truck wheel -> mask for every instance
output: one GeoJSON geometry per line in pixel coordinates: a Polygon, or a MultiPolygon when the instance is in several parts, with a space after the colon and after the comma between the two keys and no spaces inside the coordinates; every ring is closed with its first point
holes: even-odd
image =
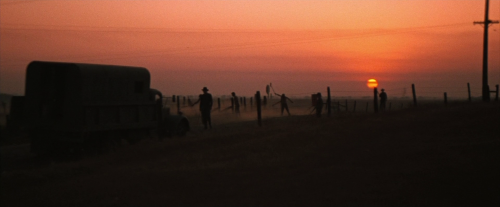
{"type": "Polygon", "coordinates": [[[186,134],[189,129],[189,127],[187,123],[183,121],[182,121],[178,124],[177,124],[174,130],[174,135],[182,137],[186,135],[186,134]]]}

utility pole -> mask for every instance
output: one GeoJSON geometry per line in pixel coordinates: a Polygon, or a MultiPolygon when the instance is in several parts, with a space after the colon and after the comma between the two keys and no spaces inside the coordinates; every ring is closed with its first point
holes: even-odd
{"type": "Polygon", "coordinates": [[[479,22],[475,21],[474,24],[484,24],[483,48],[483,65],[482,86],[482,98],[483,102],[489,102],[490,100],[490,92],[488,84],[488,29],[491,23],[492,24],[499,23],[499,21],[495,21],[489,20],[489,0],[486,0],[485,13],[485,18],[483,22],[479,22]]]}

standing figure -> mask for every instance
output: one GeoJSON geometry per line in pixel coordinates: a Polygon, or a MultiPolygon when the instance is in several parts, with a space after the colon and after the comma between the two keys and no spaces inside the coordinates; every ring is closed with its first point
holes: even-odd
{"type": "Polygon", "coordinates": [[[273,106],[279,103],[281,103],[281,114],[282,116],[285,109],[286,109],[287,112],[289,116],[291,115],[289,111],[288,105],[287,104],[287,100],[289,100],[292,104],[293,102],[293,101],[287,97],[286,98],[285,94],[275,94],[281,97],[279,102],[278,102],[274,104],[273,105],[273,106]]]}
{"type": "Polygon", "coordinates": [[[240,109],[240,104],[238,98],[235,94],[235,92],[230,93],[232,94],[233,102],[233,108],[235,113],[238,114],[240,113],[239,107],[240,109]]]}
{"type": "Polygon", "coordinates": [[[316,98],[316,103],[315,108],[317,117],[321,117],[323,106],[324,103],[323,102],[322,98],[321,93],[318,92],[316,98]]]}
{"type": "Polygon", "coordinates": [[[380,109],[381,111],[385,111],[387,99],[387,94],[386,94],[384,89],[381,89],[381,93],[379,94],[380,100],[380,109]]]}
{"type": "Polygon", "coordinates": [[[200,110],[202,118],[202,122],[204,126],[205,129],[207,129],[207,127],[212,128],[211,123],[211,113],[213,102],[212,95],[208,93],[208,91],[207,87],[204,87],[202,90],[203,92],[204,93],[199,95],[199,99],[190,106],[193,106],[198,103],[200,103],[200,110]]]}

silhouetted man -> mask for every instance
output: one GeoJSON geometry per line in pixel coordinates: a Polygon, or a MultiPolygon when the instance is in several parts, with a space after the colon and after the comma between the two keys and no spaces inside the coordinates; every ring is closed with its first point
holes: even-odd
{"type": "Polygon", "coordinates": [[[207,129],[207,127],[212,128],[211,123],[211,113],[213,102],[212,95],[208,93],[208,91],[207,87],[204,87],[202,90],[203,92],[204,93],[199,95],[199,99],[190,106],[193,106],[199,102],[200,104],[200,110],[202,117],[202,122],[204,126],[205,129],[207,129]]]}
{"type": "Polygon", "coordinates": [[[291,115],[289,111],[288,105],[287,104],[287,100],[289,100],[292,104],[293,102],[293,101],[287,97],[286,98],[285,94],[275,94],[282,97],[281,98],[280,101],[272,105],[275,105],[279,103],[281,103],[281,114],[282,116],[285,109],[286,109],[287,112],[289,116],[291,115]]]}
{"type": "Polygon", "coordinates": [[[381,89],[381,93],[379,94],[380,100],[380,110],[383,111],[384,111],[386,107],[387,95],[388,94],[386,94],[384,89],[381,89]]]}
{"type": "Polygon", "coordinates": [[[315,108],[317,117],[321,117],[323,106],[323,102],[322,98],[321,93],[317,93],[316,99],[316,103],[315,108]]]}
{"type": "Polygon", "coordinates": [[[235,94],[235,92],[232,92],[233,104],[234,109],[235,113],[239,114],[240,112],[239,107],[240,109],[240,106],[238,98],[235,94]]]}

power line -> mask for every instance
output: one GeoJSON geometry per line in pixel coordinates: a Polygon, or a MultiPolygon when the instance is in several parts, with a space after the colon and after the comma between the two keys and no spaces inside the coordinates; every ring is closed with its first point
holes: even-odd
{"type": "Polygon", "coordinates": [[[17,1],[5,2],[1,2],[0,0],[0,5],[4,6],[13,5],[23,4],[37,2],[46,1],[48,0],[25,0],[23,1],[19,0],[15,0],[17,1]]]}
{"type": "MultiPolygon", "coordinates": [[[[118,27],[108,26],[104,27],[94,26],[83,26],[61,25],[42,25],[20,24],[4,24],[0,24],[0,29],[7,31],[25,30],[42,31],[59,31],[102,32],[119,33],[126,32],[149,33],[292,33],[315,32],[338,32],[340,29],[315,29],[293,30],[270,30],[248,29],[249,30],[241,29],[190,29],[168,28],[146,27],[118,27]]],[[[452,27],[469,25],[469,23],[454,23],[456,24],[437,25],[417,27],[409,27],[389,29],[379,29],[384,31],[376,33],[382,34],[387,33],[400,32],[402,33],[437,28],[452,27]]],[[[336,37],[327,36],[326,38],[334,38],[336,37]]],[[[369,35],[374,33],[368,33],[369,35]]]]}
{"type": "MultiPolygon", "coordinates": [[[[438,28],[453,27],[469,25],[471,23],[454,23],[456,24],[437,25],[417,27],[412,27],[392,29],[388,31],[376,32],[333,37],[331,35],[313,38],[297,38],[279,42],[275,41],[245,43],[243,44],[233,44],[195,48],[180,48],[164,51],[150,51],[113,55],[113,57],[92,56],[80,57],[84,59],[101,60],[120,59],[134,57],[149,57],[163,55],[189,53],[211,52],[216,51],[227,50],[244,49],[264,47],[273,47],[297,44],[303,44],[328,41],[332,41],[352,39],[408,33],[416,31],[438,28]]],[[[163,28],[147,28],[125,27],[104,27],[82,26],[68,26],[46,25],[18,25],[22,27],[15,28],[11,25],[7,24],[7,28],[2,28],[2,30],[25,30],[48,31],[74,31],[97,32],[135,32],[158,33],[259,33],[262,31],[272,33],[276,33],[276,31],[262,30],[179,30],[163,28]]],[[[317,31],[326,32],[330,30],[303,30],[306,31],[317,31]]],[[[281,31],[284,33],[295,32],[293,31],[281,31]]]]}

